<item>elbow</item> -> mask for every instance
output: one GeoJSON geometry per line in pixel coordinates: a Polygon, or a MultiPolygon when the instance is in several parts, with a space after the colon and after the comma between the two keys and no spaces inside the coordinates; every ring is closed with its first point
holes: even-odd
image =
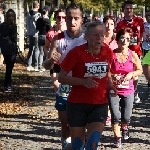
{"type": "Polygon", "coordinates": [[[141,71],[141,76],[143,73],[143,68],[141,71]]]}
{"type": "Polygon", "coordinates": [[[66,81],[66,75],[59,73],[58,78],[58,82],[60,83],[67,84],[66,81]]]}
{"type": "Polygon", "coordinates": [[[143,68],[142,67],[138,70],[140,70],[140,74],[141,76],[143,72],[143,68]]]}
{"type": "Polygon", "coordinates": [[[59,74],[58,77],[58,82],[61,83],[62,83],[63,79],[62,80],[62,75],[59,74]]]}

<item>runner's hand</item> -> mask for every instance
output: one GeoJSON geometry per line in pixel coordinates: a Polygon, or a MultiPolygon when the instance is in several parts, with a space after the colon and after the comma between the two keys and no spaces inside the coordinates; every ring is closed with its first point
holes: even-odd
{"type": "Polygon", "coordinates": [[[129,72],[124,78],[124,81],[128,81],[132,79],[133,77],[133,72],[129,72]]]}
{"type": "Polygon", "coordinates": [[[112,74],[111,76],[113,81],[120,80],[121,76],[117,74],[112,74]]]}
{"type": "Polygon", "coordinates": [[[87,79],[83,79],[83,81],[82,85],[88,88],[93,88],[97,87],[99,83],[94,80],[91,78],[85,78],[87,79]]]}
{"type": "Polygon", "coordinates": [[[52,58],[55,62],[59,61],[59,60],[61,56],[61,54],[57,52],[54,52],[52,56],[52,58]]]}
{"type": "Polygon", "coordinates": [[[108,84],[110,96],[113,97],[117,96],[117,90],[114,86],[112,82],[109,81],[108,84]]]}

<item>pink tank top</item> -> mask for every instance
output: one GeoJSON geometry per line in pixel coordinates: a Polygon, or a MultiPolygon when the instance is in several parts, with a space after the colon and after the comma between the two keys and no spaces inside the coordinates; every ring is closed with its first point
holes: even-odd
{"type": "Polygon", "coordinates": [[[117,89],[117,93],[121,95],[128,95],[134,92],[134,90],[133,79],[129,80],[131,81],[124,82],[123,80],[124,76],[130,72],[134,71],[133,70],[133,65],[134,67],[132,60],[132,52],[129,48],[128,59],[127,58],[126,62],[122,63],[119,62],[116,55],[116,50],[113,51],[113,61],[111,66],[111,70],[110,70],[112,74],[118,74],[120,76],[120,80],[113,81],[113,83],[117,89]]]}

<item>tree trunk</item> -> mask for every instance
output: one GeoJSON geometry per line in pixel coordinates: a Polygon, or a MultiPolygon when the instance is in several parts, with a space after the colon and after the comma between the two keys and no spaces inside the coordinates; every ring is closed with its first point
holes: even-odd
{"type": "Polygon", "coordinates": [[[40,6],[42,10],[45,5],[45,0],[41,0],[40,2],[40,6]]]}
{"type": "Polygon", "coordinates": [[[18,5],[18,13],[17,17],[18,15],[17,20],[18,30],[19,36],[18,34],[19,42],[19,44],[18,42],[21,51],[24,51],[24,32],[25,28],[24,30],[25,26],[24,28],[25,22],[24,7],[25,2],[22,0],[17,0],[18,3],[17,7],[18,5]]]}

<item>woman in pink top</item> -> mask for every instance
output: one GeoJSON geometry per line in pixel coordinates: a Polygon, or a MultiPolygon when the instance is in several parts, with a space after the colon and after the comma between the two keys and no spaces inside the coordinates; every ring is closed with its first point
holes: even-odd
{"type": "Polygon", "coordinates": [[[118,46],[118,45],[115,39],[114,29],[115,25],[115,21],[113,17],[111,16],[105,16],[103,19],[104,24],[105,24],[106,29],[105,38],[104,36],[104,41],[109,47],[110,48],[113,50],[119,47],[118,46]]]}
{"type": "Polygon", "coordinates": [[[132,29],[128,28],[127,28],[119,30],[116,36],[116,40],[118,44],[118,48],[113,51],[114,58],[111,67],[112,81],[117,91],[117,95],[112,91],[110,89],[110,101],[111,121],[113,129],[115,140],[114,146],[118,148],[121,147],[121,137],[126,140],[127,139],[129,138],[129,134],[128,125],[130,123],[130,119],[132,112],[134,97],[134,91],[133,78],[142,74],[142,68],[140,60],[137,54],[133,51],[128,48],[132,35],[132,29]],[[122,137],[120,131],[120,125],[121,123],[122,133],[122,137]],[[134,71],[134,65],[136,69],[134,71]],[[118,110],[121,109],[120,111],[118,110]]]}
{"type": "MultiPolygon", "coordinates": [[[[53,37],[59,33],[60,33],[65,30],[66,30],[66,23],[65,18],[66,20],[66,14],[65,10],[61,9],[59,9],[55,12],[54,17],[55,21],[56,19],[56,25],[49,31],[48,32],[46,35],[46,39],[44,47],[44,51],[47,57],[48,52],[49,53],[51,41],[52,41],[53,37]]],[[[58,74],[60,71],[60,67],[57,62],[56,64],[55,62],[53,69],[50,70],[51,79],[52,79],[54,87],[55,93],[58,89],[59,85],[58,78],[58,74]]]]}

